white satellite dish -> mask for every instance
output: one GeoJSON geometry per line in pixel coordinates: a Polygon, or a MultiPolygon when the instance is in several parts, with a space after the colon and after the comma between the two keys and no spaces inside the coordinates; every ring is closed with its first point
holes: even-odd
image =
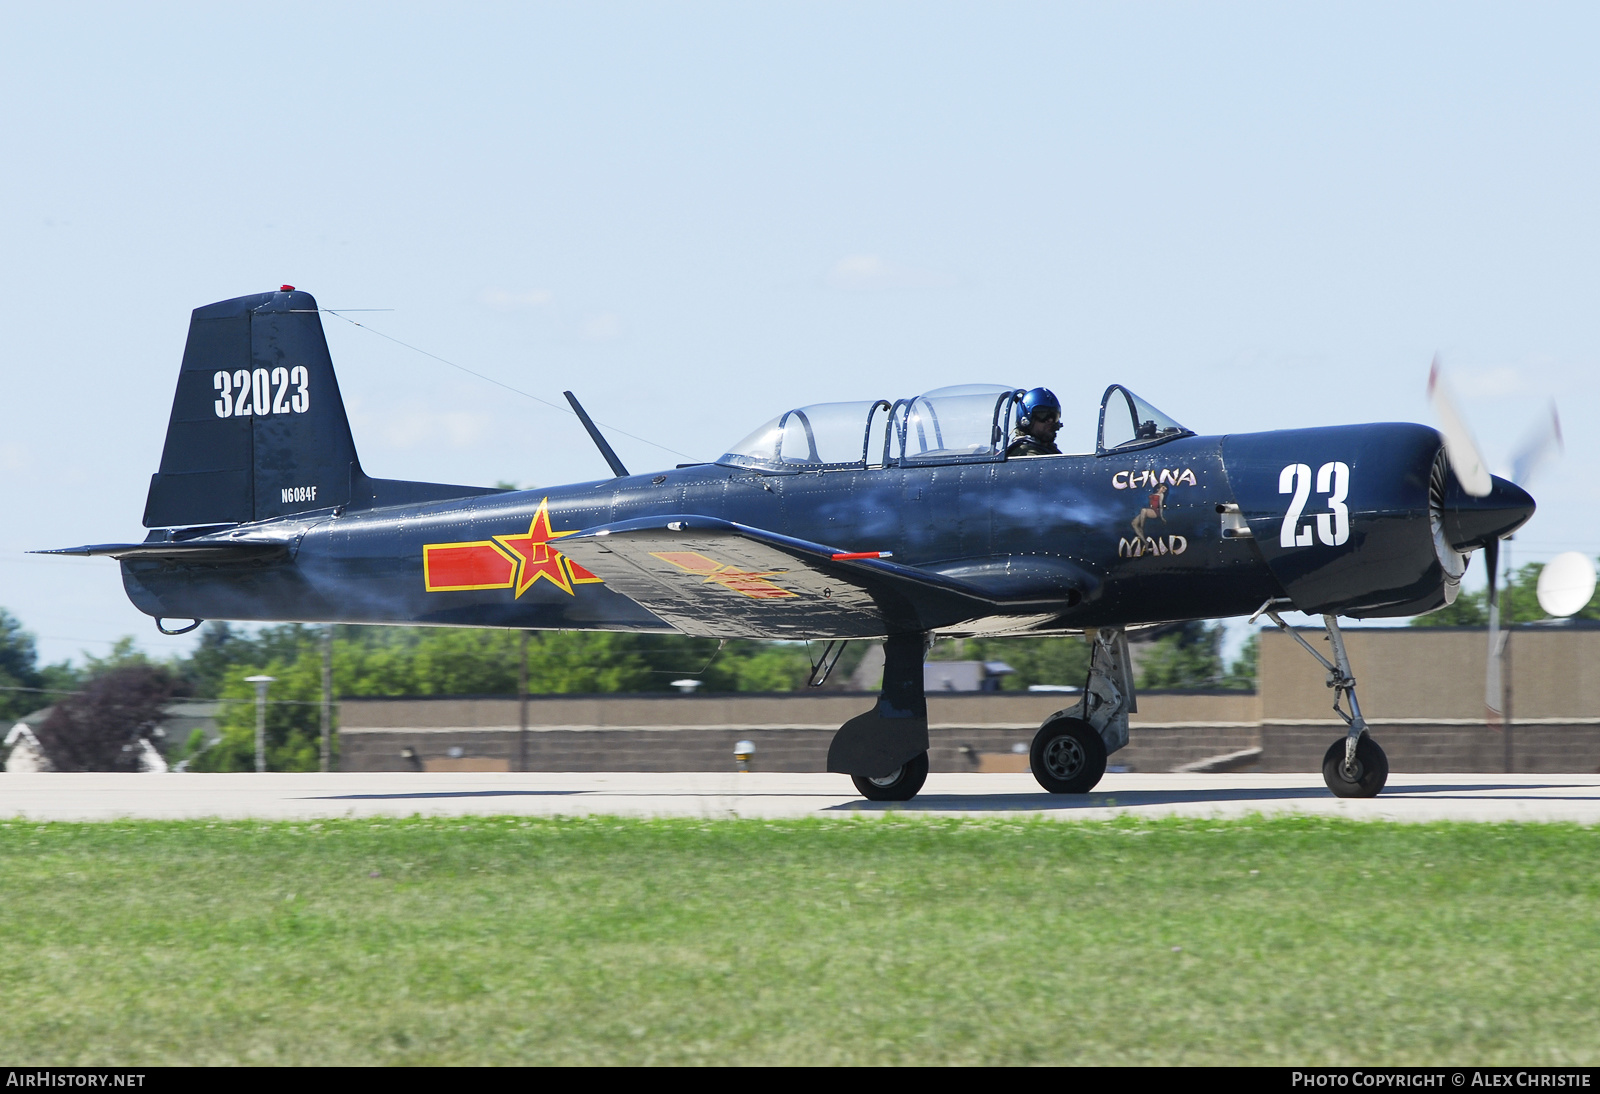
{"type": "Polygon", "coordinates": [[[1595,592],[1597,579],[1594,562],[1585,554],[1578,552],[1566,552],[1555,557],[1542,569],[1537,584],[1537,599],[1542,609],[1549,615],[1555,617],[1569,617],[1587,605],[1595,592]]]}

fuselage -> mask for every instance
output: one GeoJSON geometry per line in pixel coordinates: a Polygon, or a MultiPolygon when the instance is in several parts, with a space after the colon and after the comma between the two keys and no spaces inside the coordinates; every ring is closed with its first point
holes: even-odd
{"type": "Polygon", "coordinates": [[[563,535],[627,520],[687,514],[718,518],[846,552],[890,552],[895,562],[960,580],[992,596],[993,614],[948,625],[947,633],[1046,632],[1248,614],[1272,598],[1305,610],[1360,615],[1415,614],[1444,604],[1447,583],[1430,525],[1429,475],[1439,456],[1439,434],[1419,425],[1389,424],[1179,439],[1126,453],[773,473],[715,463],[556,487],[361,510],[331,510],[248,524],[218,534],[283,540],[291,550],[280,560],[223,563],[123,560],[125,586],[136,607],[157,617],[650,631],[671,630],[660,619],[558,554],[563,535]]]}

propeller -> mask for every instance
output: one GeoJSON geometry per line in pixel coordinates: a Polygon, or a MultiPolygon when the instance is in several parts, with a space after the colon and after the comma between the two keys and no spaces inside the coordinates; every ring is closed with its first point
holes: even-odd
{"type": "Polygon", "coordinates": [[[1558,455],[1564,451],[1564,443],[1558,414],[1553,401],[1548,408],[1548,417],[1537,421],[1520,443],[1512,459],[1512,481],[1524,487],[1533,474],[1553,452],[1558,455]]]}
{"type": "Polygon", "coordinates": [[[1496,537],[1485,546],[1485,562],[1487,567],[1488,649],[1485,682],[1485,703],[1490,724],[1497,727],[1501,725],[1505,702],[1503,674],[1504,652],[1506,637],[1501,631],[1497,579],[1500,540],[1496,537]]]}
{"type": "Polygon", "coordinates": [[[1447,456],[1458,482],[1469,495],[1480,498],[1488,496],[1493,488],[1492,477],[1475,438],[1460,412],[1442,371],[1439,359],[1436,354],[1431,364],[1428,385],[1428,395],[1445,441],[1447,456]]]}
{"type": "MultiPolygon", "coordinates": [[[[1498,490],[1481,450],[1458,406],[1436,354],[1429,370],[1428,395],[1444,438],[1447,460],[1462,491],[1474,498],[1487,499],[1498,490]]],[[[1501,537],[1490,530],[1487,539],[1479,540],[1484,550],[1487,572],[1488,644],[1485,683],[1485,702],[1490,725],[1501,725],[1505,703],[1504,676],[1504,654],[1507,636],[1501,631],[1498,580],[1501,537]]],[[[1513,457],[1511,484],[1523,488],[1538,467],[1554,452],[1559,454],[1563,446],[1558,412],[1552,402],[1547,416],[1536,423],[1519,445],[1513,457]]]]}

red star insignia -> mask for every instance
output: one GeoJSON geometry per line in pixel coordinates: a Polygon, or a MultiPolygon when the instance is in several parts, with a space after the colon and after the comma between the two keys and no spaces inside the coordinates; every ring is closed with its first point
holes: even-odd
{"type": "Polygon", "coordinates": [[[562,562],[562,555],[548,544],[559,535],[551,530],[547,497],[541,502],[526,534],[513,536],[495,536],[495,540],[508,550],[517,560],[514,597],[519,597],[540,578],[546,579],[571,596],[575,593],[562,562]]]}

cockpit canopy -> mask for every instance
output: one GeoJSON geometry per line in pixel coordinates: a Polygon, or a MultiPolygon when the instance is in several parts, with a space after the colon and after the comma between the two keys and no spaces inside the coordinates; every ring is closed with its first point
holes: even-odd
{"type": "MultiPolygon", "coordinates": [[[[718,460],[720,464],[786,473],[915,465],[1003,461],[1024,389],[998,385],[962,385],[936,389],[909,399],[814,404],[787,411],[751,433],[718,460]]],[[[1192,433],[1118,385],[1113,385],[1102,399],[1098,454],[1144,447],[1192,433]]]]}

